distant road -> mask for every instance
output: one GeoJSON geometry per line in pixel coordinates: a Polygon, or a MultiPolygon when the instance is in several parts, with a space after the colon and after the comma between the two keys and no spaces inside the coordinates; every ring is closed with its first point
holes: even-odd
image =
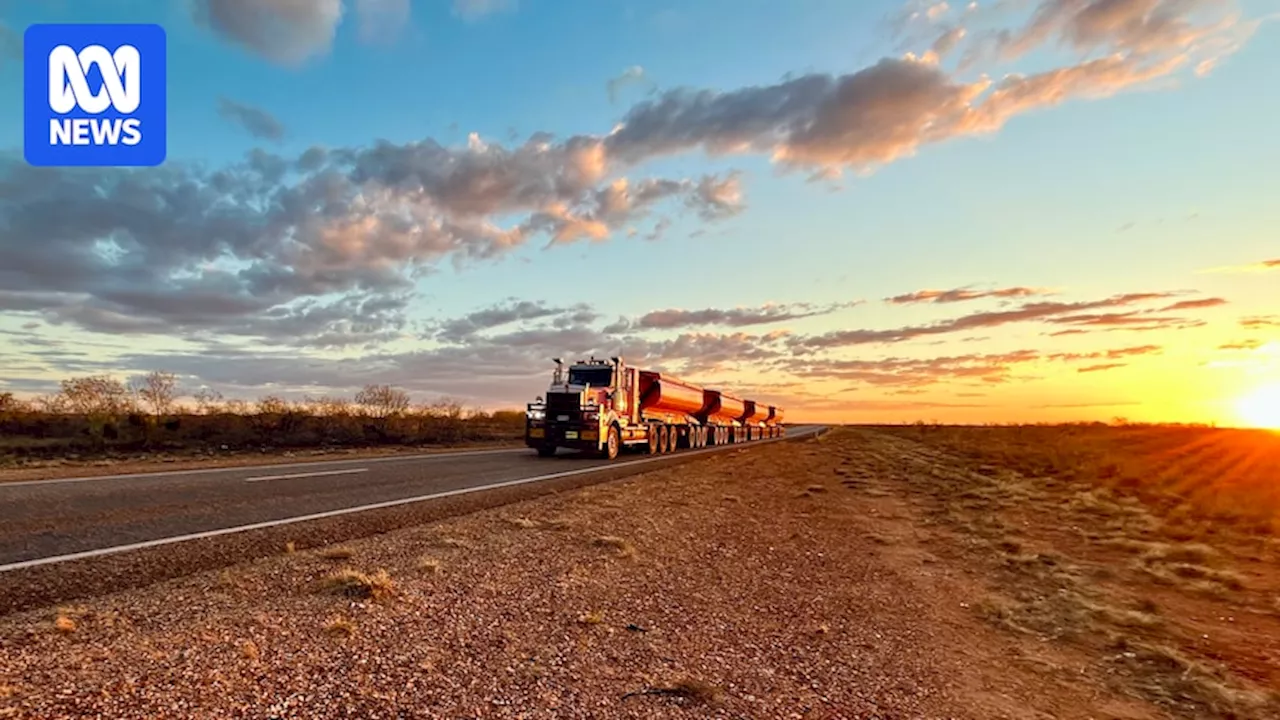
{"type": "MultiPolygon", "coordinates": [[[[681,452],[670,456],[625,455],[613,462],[568,454],[552,459],[539,459],[532,450],[521,448],[316,462],[0,483],[0,573],[185,541],[340,515],[600,471],[777,442],[768,440],[740,446],[681,452]]],[[[791,427],[785,440],[817,433],[823,426],[791,427]]]]}

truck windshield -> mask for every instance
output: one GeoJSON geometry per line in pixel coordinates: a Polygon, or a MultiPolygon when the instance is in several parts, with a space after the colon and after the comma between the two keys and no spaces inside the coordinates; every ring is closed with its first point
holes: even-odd
{"type": "Polygon", "coordinates": [[[568,383],[574,385],[590,385],[594,387],[608,387],[612,385],[612,368],[604,367],[576,367],[570,369],[568,383]]]}

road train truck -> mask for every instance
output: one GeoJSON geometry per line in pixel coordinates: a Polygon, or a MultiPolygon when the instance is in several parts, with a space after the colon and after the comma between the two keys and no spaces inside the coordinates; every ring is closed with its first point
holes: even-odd
{"type": "Polygon", "coordinates": [[[639,449],[651,454],[664,454],[689,449],[749,442],[783,436],[783,409],[736,397],[722,391],[703,388],[663,373],[628,366],[620,357],[600,359],[592,358],[567,365],[557,357],[547,396],[527,405],[525,443],[543,457],[553,456],[559,447],[589,452],[613,460],[625,448],[639,449]]]}

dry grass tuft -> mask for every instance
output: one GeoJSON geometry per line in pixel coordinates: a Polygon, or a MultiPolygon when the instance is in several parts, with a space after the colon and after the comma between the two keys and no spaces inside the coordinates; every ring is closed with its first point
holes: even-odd
{"type": "Polygon", "coordinates": [[[508,522],[513,525],[525,529],[535,529],[540,527],[543,525],[539,521],[522,517],[515,518],[508,518],[508,522]]]}
{"type": "Polygon", "coordinates": [[[228,569],[223,569],[219,574],[217,584],[220,588],[231,590],[239,590],[244,588],[244,583],[242,577],[228,569]]]}
{"type": "Polygon", "coordinates": [[[604,613],[601,611],[591,611],[578,617],[576,622],[586,625],[596,625],[604,623],[604,613]]]}
{"type": "Polygon", "coordinates": [[[259,660],[261,655],[260,650],[257,644],[251,640],[247,640],[242,643],[240,647],[241,656],[247,659],[253,661],[259,660]]]}
{"type": "Polygon", "coordinates": [[[77,623],[71,618],[66,615],[59,614],[54,621],[54,627],[60,632],[67,634],[74,632],[77,627],[77,623]]]}
{"type": "Polygon", "coordinates": [[[1151,545],[1143,554],[1141,558],[1146,563],[1162,562],[1177,563],[1190,563],[1203,564],[1217,557],[1218,553],[1215,549],[1202,543],[1183,543],[1175,545],[1157,543],[1151,545]]]}
{"type": "Polygon", "coordinates": [[[1168,705],[1183,705],[1190,699],[1202,705],[1214,714],[1230,717],[1255,717],[1254,712],[1273,706],[1280,698],[1277,693],[1228,683],[1216,669],[1187,656],[1171,646],[1119,638],[1113,642],[1113,647],[1120,652],[1122,658],[1138,668],[1143,675],[1144,688],[1168,705]]]}
{"type": "Polygon", "coordinates": [[[815,485],[811,485],[806,488],[806,491],[812,493],[824,493],[828,490],[825,486],[816,484],[815,485]]]}
{"type": "Polygon", "coordinates": [[[324,631],[330,635],[345,637],[351,637],[355,631],[355,625],[350,621],[344,618],[339,617],[329,620],[324,627],[324,631]]]}
{"type": "Polygon", "coordinates": [[[429,574],[439,574],[441,570],[441,564],[440,560],[429,556],[425,556],[420,558],[417,564],[418,569],[429,574]]]}
{"type": "Polygon", "coordinates": [[[286,554],[294,554],[296,551],[296,543],[292,541],[286,543],[285,548],[286,554]]]}
{"type": "Polygon", "coordinates": [[[320,553],[321,557],[331,560],[347,560],[352,558],[355,554],[353,550],[345,547],[335,547],[326,549],[320,553]]]}
{"type": "Polygon", "coordinates": [[[1164,622],[1158,615],[1144,609],[1134,610],[1114,607],[1109,605],[1095,603],[1084,601],[1084,606],[1098,619],[1111,625],[1121,628],[1148,629],[1160,626],[1164,622]]]}
{"type": "Polygon", "coordinates": [[[391,596],[395,589],[394,582],[386,571],[381,569],[370,575],[349,569],[345,569],[330,574],[321,579],[318,586],[320,592],[364,599],[379,599],[391,596]]]}
{"type": "Polygon", "coordinates": [[[1241,591],[1245,589],[1243,576],[1236,572],[1211,568],[1191,563],[1139,563],[1138,568],[1158,582],[1193,590],[1213,594],[1220,594],[1222,590],[1241,591]]]}
{"type": "Polygon", "coordinates": [[[442,537],[434,540],[431,544],[438,547],[444,547],[460,549],[470,549],[474,546],[469,542],[462,539],[450,537],[442,537]]]}
{"type": "Polygon", "coordinates": [[[634,545],[629,541],[624,538],[613,536],[603,536],[595,538],[593,542],[594,546],[613,548],[618,551],[618,556],[634,556],[636,552],[634,545]]]}
{"type": "Polygon", "coordinates": [[[697,704],[713,702],[720,692],[712,685],[700,680],[686,677],[678,680],[670,685],[650,687],[640,691],[629,692],[623,696],[623,700],[638,696],[652,696],[665,697],[697,704]]]}
{"type": "Polygon", "coordinates": [[[1099,540],[1098,544],[1102,546],[1135,553],[1145,553],[1151,550],[1156,544],[1149,542],[1134,539],[1121,536],[1123,537],[1110,537],[1099,540]]]}

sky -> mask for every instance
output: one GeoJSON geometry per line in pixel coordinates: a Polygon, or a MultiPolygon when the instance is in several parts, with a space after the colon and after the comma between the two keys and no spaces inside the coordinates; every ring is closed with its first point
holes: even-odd
{"type": "Polygon", "coordinates": [[[485,409],[518,408],[546,389],[553,357],[612,356],[786,408],[789,422],[1042,422],[1108,420],[1280,425],[1266,398],[1280,397],[1280,167],[1279,6],[1272,0],[982,0],[972,3],[822,0],[414,0],[0,0],[0,268],[0,389],[25,398],[55,391],[67,377],[174,371],[188,394],[206,386],[229,397],[353,395],[364,384],[395,384],[423,403],[446,397],[485,409]],[[34,168],[22,158],[22,32],[35,22],[156,22],[167,31],[167,160],[157,168],[34,168]]]}

